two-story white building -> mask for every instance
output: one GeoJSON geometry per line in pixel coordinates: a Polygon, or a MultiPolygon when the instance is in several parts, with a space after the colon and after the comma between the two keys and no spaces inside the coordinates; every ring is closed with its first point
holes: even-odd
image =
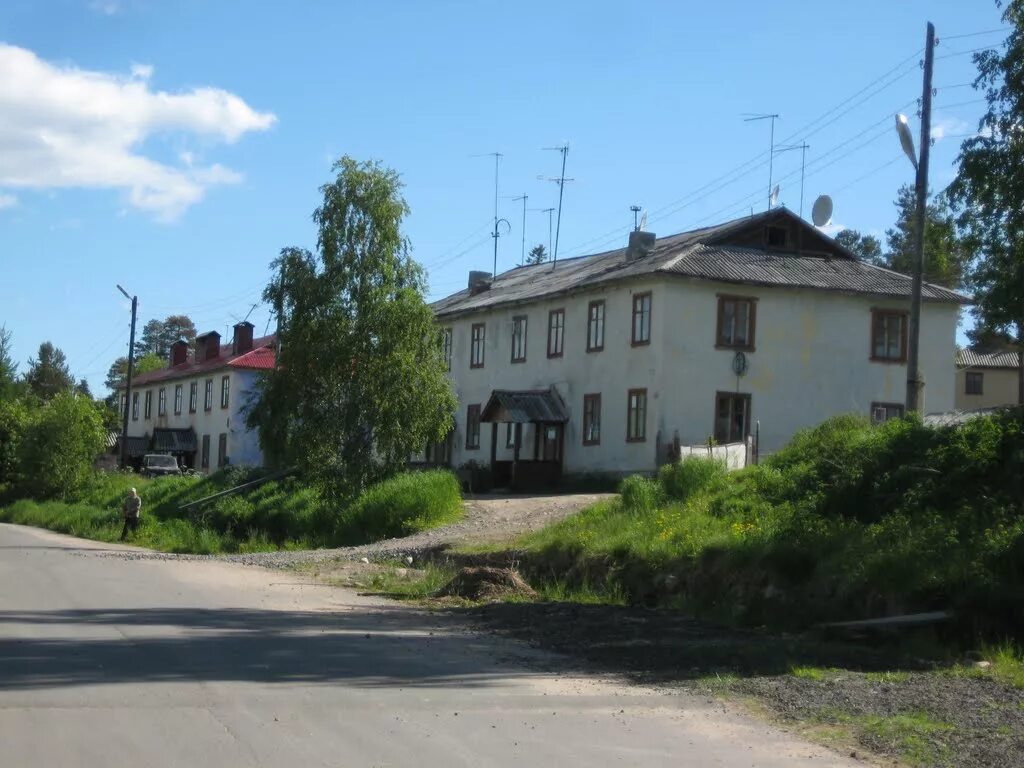
{"type": "MultiPolygon", "coordinates": [[[[247,429],[243,410],[254,391],[259,373],[273,369],[276,355],[275,336],[253,339],[253,324],[243,321],[235,325],[232,342],[222,346],[219,333],[212,331],[198,336],[191,355],[186,341],[180,340],[172,345],[168,367],[133,377],[130,408],[127,450],[136,464],[145,452],[173,454],[183,466],[209,472],[227,465],[262,465],[263,459],[256,431],[247,429]]],[[[125,396],[122,388],[121,403],[125,408],[125,396]]]]}
{"type": "MultiPolygon", "coordinates": [[[[906,384],[910,278],[866,263],[792,213],[779,209],[724,224],[663,238],[639,230],[630,234],[628,247],[601,254],[512,269],[493,278],[487,273],[471,272],[467,288],[431,305],[444,331],[445,354],[459,404],[455,431],[447,443],[428,448],[426,461],[459,466],[471,461],[492,466],[497,485],[509,478],[513,459],[536,479],[566,473],[608,472],[618,474],[653,471],[672,444],[731,443],[757,432],[761,454],[779,449],[797,430],[850,411],[881,420],[903,414],[906,384]]],[[[949,373],[960,306],[969,298],[943,287],[925,284],[920,347],[924,408],[941,411],[954,407],[953,381],[949,373]]]]}

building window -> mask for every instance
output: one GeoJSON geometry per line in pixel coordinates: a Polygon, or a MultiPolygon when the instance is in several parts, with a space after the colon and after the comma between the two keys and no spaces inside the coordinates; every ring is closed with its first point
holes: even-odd
{"type": "Polygon", "coordinates": [[[716,394],[715,429],[714,439],[719,443],[731,443],[744,441],[749,433],[751,396],[747,394],[727,393],[720,392],[716,394]]]}
{"type": "Polygon", "coordinates": [[[647,389],[630,389],[628,393],[627,428],[627,442],[641,442],[646,441],[647,389]]]}
{"type": "Polygon", "coordinates": [[[583,400],[583,445],[600,445],[601,414],[601,394],[585,394],[583,400]]]}
{"type": "Polygon", "coordinates": [[[453,338],[452,335],[452,328],[444,328],[442,334],[442,341],[443,357],[446,369],[446,370],[451,371],[452,345],[453,338]]]}
{"type": "Polygon", "coordinates": [[[470,368],[480,368],[484,367],[485,337],[485,323],[472,324],[471,331],[471,353],[470,368]]]}
{"type": "Polygon", "coordinates": [[[754,346],[756,311],[756,299],[748,297],[726,296],[718,296],[718,305],[716,347],[749,350],[753,350],[754,346]]]}
{"type": "Polygon", "coordinates": [[[765,241],[767,246],[771,248],[782,248],[786,247],[788,238],[787,228],[778,226],[768,226],[765,230],[765,241]]]}
{"type": "Polygon", "coordinates": [[[506,423],[506,448],[515,448],[515,425],[512,423],[506,423]]]}
{"type": "Polygon", "coordinates": [[[198,384],[197,380],[190,383],[190,388],[189,413],[196,413],[197,410],[198,384]]]}
{"type": "Polygon", "coordinates": [[[983,373],[979,372],[967,371],[965,377],[965,394],[970,395],[983,395],[983,373]]]}
{"type": "Polygon", "coordinates": [[[174,411],[175,415],[180,415],[182,411],[182,404],[183,396],[182,385],[175,385],[174,404],[174,411]]]}
{"type": "Polygon", "coordinates": [[[221,397],[221,408],[224,409],[229,406],[230,384],[230,376],[222,376],[221,397]]]}
{"type": "Polygon", "coordinates": [[[204,410],[208,411],[212,410],[213,404],[213,378],[205,380],[204,399],[204,410]]]}
{"type": "Polygon", "coordinates": [[[547,354],[548,358],[555,358],[563,356],[565,313],[564,309],[558,309],[549,311],[548,346],[547,354]]]}
{"type": "Polygon", "coordinates": [[[201,469],[209,469],[210,463],[210,435],[203,435],[201,445],[201,469]]]}
{"type": "Polygon", "coordinates": [[[594,352],[603,350],[604,346],[604,337],[605,303],[603,300],[589,302],[588,312],[587,352],[594,352]]]}
{"type": "Polygon", "coordinates": [[[220,433],[218,439],[218,462],[217,464],[218,468],[222,468],[228,465],[227,448],[227,433],[220,433]]]}
{"type": "Polygon", "coordinates": [[[521,363],[526,361],[526,348],[527,316],[517,316],[513,318],[512,325],[511,363],[521,363]]]}
{"type": "Polygon", "coordinates": [[[132,395],[132,420],[137,421],[139,417],[139,393],[135,391],[132,395]]]}
{"type": "Polygon", "coordinates": [[[468,406],[467,411],[466,443],[465,447],[469,450],[479,449],[480,445],[480,422],[481,406],[478,404],[468,406]]]}
{"type": "Polygon", "coordinates": [[[876,361],[897,362],[905,362],[907,355],[907,315],[903,312],[887,310],[872,310],[872,332],[871,359],[876,361]]]}
{"type": "Polygon", "coordinates": [[[873,424],[880,424],[892,419],[902,418],[905,411],[904,405],[900,403],[882,403],[876,402],[871,404],[871,420],[873,424]]]}
{"type": "Polygon", "coordinates": [[[121,416],[127,416],[127,398],[125,394],[120,395],[120,410],[119,412],[121,416]]]}
{"type": "Polygon", "coordinates": [[[633,315],[632,342],[633,346],[645,345],[650,343],[651,325],[651,311],[652,297],[650,292],[633,295],[633,315]]]}
{"type": "Polygon", "coordinates": [[[146,390],[144,398],[144,419],[149,420],[152,415],[152,390],[146,390]]]}
{"type": "Polygon", "coordinates": [[[158,416],[166,416],[166,392],[165,388],[160,388],[158,391],[158,416]]]}

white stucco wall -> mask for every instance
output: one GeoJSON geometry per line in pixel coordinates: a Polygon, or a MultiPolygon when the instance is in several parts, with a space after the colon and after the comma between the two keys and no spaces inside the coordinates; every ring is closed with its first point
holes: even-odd
{"type": "MultiPolygon", "coordinates": [[[[493,389],[541,389],[555,385],[571,414],[565,437],[565,472],[608,471],[623,473],[655,469],[656,439],[660,430],[663,443],[670,443],[677,431],[682,444],[702,444],[714,430],[715,395],[719,390],[750,393],[752,418],[760,422],[762,455],[778,449],[798,430],[847,411],[869,416],[871,402],[902,402],[905,398],[906,365],[870,361],[871,308],[907,310],[909,302],[822,291],[752,287],[664,278],[610,286],[595,291],[441,321],[453,330],[451,378],[459,401],[452,459],[455,466],[472,459],[486,464],[490,457],[490,424],[481,424],[480,449],[465,450],[467,404],[485,404],[493,389]],[[715,350],[718,293],[757,297],[755,352],[747,352],[748,372],[739,378],[732,371],[733,350],[715,350]],[[627,391],[634,388],[648,389],[647,440],[643,443],[626,443],[627,391]],[[652,292],[652,344],[631,346],[632,293],[652,292]],[[586,352],[587,307],[594,298],[606,300],[605,344],[602,352],[586,352]],[[601,393],[601,445],[582,446],[583,394],[601,393]],[[546,357],[548,312],[559,307],[566,309],[564,357],[553,359],[546,357]],[[528,318],[526,362],[511,364],[512,317],[525,314],[528,318]],[[470,369],[470,329],[473,322],[486,322],[486,355],[483,369],[470,369]]],[[[949,370],[954,351],[958,306],[927,303],[923,311],[921,349],[925,411],[949,410],[954,405],[954,382],[949,370]]],[[[499,426],[498,458],[511,458],[503,426],[499,426]]],[[[533,434],[524,429],[521,456],[532,458],[533,434]]]]}
{"type": "Polygon", "coordinates": [[[227,455],[232,465],[259,466],[263,460],[256,432],[247,430],[242,410],[259,374],[253,371],[224,368],[191,377],[168,380],[133,388],[133,392],[139,392],[139,420],[129,419],[128,436],[152,435],[155,428],[187,429],[192,426],[197,436],[196,469],[200,471],[202,442],[204,434],[210,437],[210,472],[217,470],[219,462],[218,448],[220,434],[227,434],[227,455]],[[230,376],[228,408],[221,408],[221,382],[224,375],[230,376]],[[213,379],[213,402],[211,411],[204,408],[205,381],[213,379]],[[189,398],[190,384],[198,381],[197,411],[189,414],[189,398]],[[158,392],[164,387],[167,395],[167,407],[165,416],[158,415],[158,392]],[[182,413],[174,413],[174,392],[177,385],[182,385],[182,413]],[[152,391],[151,418],[145,419],[145,394],[152,391]]]}

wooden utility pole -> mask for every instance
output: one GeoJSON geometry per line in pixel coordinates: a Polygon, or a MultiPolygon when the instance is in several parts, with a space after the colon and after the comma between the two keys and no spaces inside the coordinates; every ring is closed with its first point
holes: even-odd
{"type": "Polygon", "coordinates": [[[128,365],[127,369],[125,402],[123,411],[122,428],[120,447],[120,465],[122,469],[127,469],[127,448],[129,413],[131,407],[132,385],[132,380],[134,369],[134,347],[137,313],[137,296],[130,296],[121,286],[116,285],[120,292],[131,301],[131,313],[130,340],[128,354],[128,365]]]}
{"type": "Polygon", "coordinates": [[[919,345],[922,298],[922,275],[924,267],[924,250],[928,185],[928,173],[931,138],[930,134],[935,27],[930,21],[927,25],[921,110],[921,128],[920,151],[916,179],[915,241],[908,351],[906,409],[907,413],[919,411],[921,387],[919,364],[919,345]]]}

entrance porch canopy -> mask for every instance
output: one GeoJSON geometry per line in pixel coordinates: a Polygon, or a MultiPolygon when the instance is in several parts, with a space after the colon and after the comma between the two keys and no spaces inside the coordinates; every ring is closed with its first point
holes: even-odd
{"type": "Polygon", "coordinates": [[[480,421],[492,423],[490,455],[492,482],[499,487],[506,483],[514,490],[535,490],[557,486],[561,478],[565,426],[569,419],[567,409],[555,389],[552,387],[546,390],[494,390],[480,414],[480,421]],[[499,423],[515,424],[513,455],[512,462],[497,460],[497,427],[499,423]],[[521,460],[522,424],[535,424],[533,460],[521,460]]]}
{"type": "Polygon", "coordinates": [[[527,423],[554,424],[567,422],[569,417],[564,404],[553,387],[546,390],[515,391],[511,390],[494,390],[481,413],[480,422],[527,423]]]}

